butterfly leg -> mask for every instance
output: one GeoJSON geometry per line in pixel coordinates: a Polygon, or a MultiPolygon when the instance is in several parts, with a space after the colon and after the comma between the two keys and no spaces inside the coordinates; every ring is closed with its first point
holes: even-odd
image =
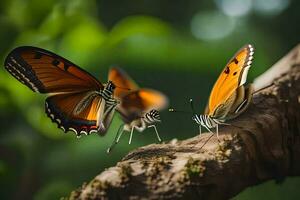
{"type": "Polygon", "coordinates": [[[118,130],[114,140],[110,147],[107,149],[107,153],[110,153],[111,151],[114,147],[119,141],[124,131],[124,124],[120,125],[120,126],[118,130]]]}
{"type": "Polygon", "coordinates": [[[227,125],[227,126],[231,125],[231,124],[223,122],[218,123],[222,125],[227,125]]]}
{"type": "Polygon", "coordinates": [[[201,149],[205,146],[208,141],[213,137],[214,133],[205,125],[202,125],[211,133],[211,137],[210,135],[209,137],[203,144],[200,148],[201,149]]]}
{"type": "Polygon", "coordinates": [[[153,127],[156,133],[157,138],[160,143],[162,141],[159,135],[155,125],[149,125],[148,128],[153,127]]]}
{"type": "Polygon", "coordinates": [[[124,131],[124,129],[122,129],[121,132],[118,137],[116,141],[116,143],[118,143],[124,131]]]}
{"type": "Polygon", "coordinates": [[[202,125],[199,125],[199,129],[200,135],[199,133],[200,137],[202,133],[201,126],[202,125]]]}
{"type": "Polygon", "coordinates": [[[136,126],[132,126],[130,134],[129,143],[130,144],[131,144],[133,133],[134,130],[136,126]]]}
{"type": "Polygon", "coordinates": [[[210,133],[215,134],[210,130],[211,129],[207,127],[207,126],[204,126],[210,133]]]}

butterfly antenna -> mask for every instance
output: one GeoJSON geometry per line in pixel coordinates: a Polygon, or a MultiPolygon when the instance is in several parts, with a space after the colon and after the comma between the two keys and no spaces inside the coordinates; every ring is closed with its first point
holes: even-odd
{"type": "Polygon", "coordinates": [[[127,90],[132,90],[129,88],[121,87],[116,85],[114,86],[120,89],[127,90]]]}
{"type": "Polygon", "coordinates": [[[173,108],[169,108],[168,111],[171,112],[175,112],[184,113],[191,114],[191,112],[182,110],[178,110],[173,108]]]}
{"type": "Polygon", "coordinates": [[[193,114],[196,114],[194,107],[193,99],[191,97],[190,102],[191,109],[193,114]]]}
{"type": "Polygon", "coordinates": [[[274,85],[274,83],[272,83],[268,85],[257,90],[252,93],[252,95],[253,95],[265,89],[274,85]]]}

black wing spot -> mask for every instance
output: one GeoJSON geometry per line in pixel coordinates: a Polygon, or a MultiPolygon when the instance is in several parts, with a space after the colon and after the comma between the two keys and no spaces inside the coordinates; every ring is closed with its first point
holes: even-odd
{"type": "Polygon", "coordinates": [[[227,66],[225,70],[224,71],[225,74],[229,74],[230,72],[230,70],[228,66],[227,66]]]}
{"type": "Polygon", "coordinates": [[[57,66],[59,65],[60,61],[59,61],[55,59],[52,61],[52,65],[57,66]]]}
{"type": "Polygon", "coordinates": [[[72,65],[70,65],[66,63],[64,63],[64,70],[67,71],[68,71],[68,68],[72,65]]]}
{"type": "Polygon", "coordinates": [[[238,61],[235,57],[233,60],[235,64],[238,64],[238,61]]]}
{"type": "Polygon", "coordinates": [[[238,72],[234,72],[233,75],[235,76],[237,73],[238,72]]]}
{"type": "Polygon", "coordinates": [[[40,59],[42,56],[42,54],[38,52],[36,52],[34,56],[34,59],[40,59]]]}

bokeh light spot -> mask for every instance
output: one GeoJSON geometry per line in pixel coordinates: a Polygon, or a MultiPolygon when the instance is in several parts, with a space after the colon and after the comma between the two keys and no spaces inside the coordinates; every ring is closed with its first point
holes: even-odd
{"type": "Polygon", "coordinates": [[[225,14],[229,16],[235,17],[247,15],[251,10],[252,8],[252,0],[242,0],[244,1],[238,0],[215,0],[216,3],[219,9],[225,14]]]}
{"type": "Polygon", "coordinates": [[[267,16],[273,15],[277,15],[279,14],[289,6],[290,2],[290,0],[254,0],[254,10],[261,15],[269,15],[267,16]]]}
{"type": "Polygon", "coordinates": [[[212,12],[200,12],[194,16],[191,22],[191,31],[194,36],[199,39],[206,40],[214,40],[223,38],[227,36],[231,33],[232,33],[235,27],[235,20],[232,18],[215,11],[210,11],[212,12]]]}

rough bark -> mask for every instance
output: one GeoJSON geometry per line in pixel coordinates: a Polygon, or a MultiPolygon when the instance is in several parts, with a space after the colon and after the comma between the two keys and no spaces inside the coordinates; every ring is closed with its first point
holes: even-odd
{"type": "Polygon", "coordinates": [[[219,143],[216,137],[212,137],[204,147],[200,148],[211,134],[205,134],[181,141],[173,140],[165,144],[153,144],[136,149],[123,158],[117,165],[104,171],[87,184],[72,192],[69,199],[210,199],[227,199],[234,196],[247,187],[272,179],[280,181],[287,176],[300,176],[300,54],[300,45],[299,45],[272,67],[268,72],[257,79],[254,83],[257,88],[265,88],[255,93],[251,104],[247,111],[234,120],[229,122],[233,126],[221,126],[219,136],[219,143]]]}

